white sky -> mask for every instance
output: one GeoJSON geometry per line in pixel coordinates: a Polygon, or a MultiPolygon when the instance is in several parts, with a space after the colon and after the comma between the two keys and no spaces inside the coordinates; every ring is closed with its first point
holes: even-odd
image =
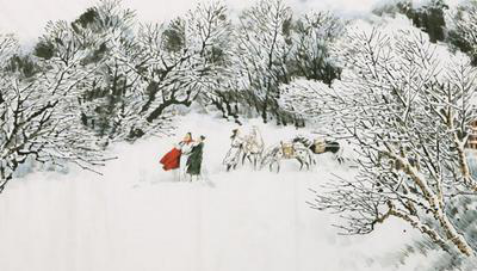
{"type": "MultiPolygon", "coordinates": [[[[70,21],[76,18],[88,7],[94,4],[96,0],[0,0],[0,32],[15,33],[23,44],[35,42],[42,32],[44,27],[49,20],[55,20],[64,19],[70,21]]],[[[137,13],[139,20],[143,22],[160,22],[181,14],[193,7],[196,2],[202,0],[123,0],[123,5],[135,9],[137,13]]],[[[353,15],[367,13],[378,3],[385,0],[286,0],[290,5],[299,10],[324,9],[333,10],[348,15],[353,15]]],[[[227,3],[232,10],[239,10],[252,4],[255,0],[222,0],[227,3]]]]}

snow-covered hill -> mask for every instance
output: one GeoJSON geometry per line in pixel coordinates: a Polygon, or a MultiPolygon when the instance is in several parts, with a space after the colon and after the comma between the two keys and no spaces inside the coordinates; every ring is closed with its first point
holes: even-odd
{"type": "MultiPolygon", "coordinates": [[[[383,225],[373,234],[362,236],[340,236],[331,224],[340,222],[336,216],[313,210],[305,203],[314,196],[308,189],[330,180],[332,172],[347,176],[353,175],[353,170],[345,166],[340,166],[327,155],[318,157],[318,165],[311,171],[299,171],[297,162],[287,161],[279,175],[266,170],[254,171],[248,165],[233,172],[226,172],[220,163],[228,148],[230,132],[236,125],[201,115],[189,115],[182,120],[176,137],[146,139],[132,145],[125,143],[115,145],[111,152],[119,157],[102,168],[103,176],[74,169],[67,174],[44,171],[29,174],[14,180],[0,196],[0,271],[187,271],[241,271],[376,270],[413,270],[420,267],[421,256],[407,261],[404,265],[397,266],[396,257],[409,241],[419,235],[398,221],[383,225]],[[206,135],[205,160],[208,180],[194,183],[176,182],[171,172],[163,172],[158,163],[159,158],[187,131],[193,132],[193,136],[206,135]]],[[[297,131],[293,127],[283,128],[252,122],[259,126],[267,143],[272,144],[306,131],[297,131]]]]}

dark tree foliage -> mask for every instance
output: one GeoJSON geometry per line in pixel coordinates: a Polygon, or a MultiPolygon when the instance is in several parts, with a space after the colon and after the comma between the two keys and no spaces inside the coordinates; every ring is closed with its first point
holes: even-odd
{"type": "Polygon", "coordinates": [[[53,57],[55,48],[54,44],[48,41],[39,41],[41,42],[37,43],[32,54],[36,56],[44,59],[47,60],[53,57]]]}
{"type": "Polygon", "coordinates": [[[80,14],[79,18],[72,23],[72,26],[76,26],[81,25],[81,27],[85,28],[90,24],[95,22],[96,19],[97,21],[98,15],[98,14],[96,10],[92,8],[89,8],[88,10],[81,15],[80,14]]]}
{"type": "Polygon", "coordinates": [[[22,77],[27,78],[29,78],[36,74],[36,73],[40,71],[40,68],[30,55],[15,55],[8,61],[11,62],[7,65],[6,70],[10,72],[16,73],[20,73],[22,77]]]}
{"type": "Polygon", "coordinates": [[[458,33],[454,31],[450,31],[447,37],[447,41],[450,43],[459,50],[465,53],[470,56],[471,62],[472,65],[476,67],[477,63],[477,54],[472,44],[471,44],[458,33]]]}
{"type": "Polygon", "coordinates": [[[373,12],[381,17],[384,14],[392,14],[399,13],[403,14],[411,20],[416,27],[429,34],[430,41],[434,43],[438,41],[444,41],[446,37],[446,27],[445,14],[449,8],[443,0],[432,0],[427,4],[417,7],[414,4],[412,0],[401,0],[394,4],[387,4],[375,9],[373,12]]]}
{"type": "Polygon", "coordinates": [[[454,50],[458,50],[466,54],[470,57],[472,66],[476,66],[477,60],[476,49],[476,40],[471,41],[465,37],[463,33],[454,28],[449,24],[462,20],[470,20],[467,18],[463,18],[462,14],[470,9],[476,9],[476,1],[472,0],[466,1],[462,1],[456,13],[452,15],[451,21],[446,20],[447,14],[451,13],[450,7],[442,0],[433,0],[426,4],[415,8],[411,0],[404,0],[392,5],[385,5],[373,11],[378,15],[401,13],[408,17],[412,21],[414,25],[428,34],[431,42],[445,42],[454,50]]]}
{"type": "Polygon", "coordinates": [[[83,65],[87,65],[91,63],[96,63],[100,62],[103,58],[107,54],[109,49],[108,48],[106,43],[107,42],[103,43],[97,48],[94,48],[91,54],[85,58],[83,59],[82,63],[83,65]]]}
{"type": "Polygon", "coordinates": [[[311,80],[321,81],[329,85],[336,79],[340,78],[341,69],[329,61],[328,60],[329,55],[328,50],[326,46],[318,46],[321,47],[324,53],[322,56],[314,56],[307,54],[303,52],[299,49],[296,55],[296,60],[292,66],[294,75],[306,78],[306,79],[311,80]]]}
{"type": "Polygon", "coordinates": [[[454,12],[450,14],[448,22],[450,24],[446,41],[451,44],[454,49],[457,49],[467,54],[470,58],[473,66],[477,66],[477,53],[476,49],[477,45],[476,36],[476,19],[477,5],[476,0],[470,0],[468,1],[462,2],[462,5],[458,6],[454,12]]]}
{"type": "Polygon", "coordinates": [[[185,41],[186,37],[185,30],[185,23],[183,19],[179,18],[177,18],[170,23],[167,29],[163,32],[164,43],[165,49],[171,52],[180,52],[185,46],[185,41]]]}
{"type": "Polygon", "coordinates": [[[435,43],[439,41],[444,41],[446,36],[446,29],[445,14],[448,9],[448,7],[443,0],[433,0],[428,4],[418,8],[414,9],[411,1],[401,2],[397,3],[398,11],[402,13],[412,20],[413,24],[424,31],[429,34],[430,40],[431,42],[435,43]]]}

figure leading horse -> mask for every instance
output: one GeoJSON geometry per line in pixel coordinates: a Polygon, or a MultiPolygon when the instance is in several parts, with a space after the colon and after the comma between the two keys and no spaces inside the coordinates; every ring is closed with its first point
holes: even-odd
{"type": "Polygon", "coordinates": [[[253,165],[254,169],[261,168],[268,165],[271,172],[275,166],[278,173],[280,170],[282,160],[297,160],[300,164],[300,171],[304,168],[310,169],[311,166],[316,164],[314,154],[320,154],[329,152],[333,154],[335,159],[340,163],[344,162],[342,155],[343,151],[339,142],[328,140],[321,138],[308,138],[304,136],[296,136],[291,141],[281,142],[269,148],[265,152],[265,144],[261,133],[257,126],[253,126],[251,132],[245,136],[240,136],[240,129],[234,129],[231,138],[231,147],[224,160],[227,170],[234,169],[240,161],[244,165],[247,159],[253,165]]]}
{"type": "Polygon", "coordinates": [[[257,126],[253,126],[250,133],[242,137],[240,129],[234,129],[231,138],[231,146],[222,163],[226,166],[227,171],[232,169],[236,169],[237,165],[240,163],[244,164],[247,159],[254,167],[256,169],[261,159],[264,149],[265,144],[262,136],[257,126]]]}

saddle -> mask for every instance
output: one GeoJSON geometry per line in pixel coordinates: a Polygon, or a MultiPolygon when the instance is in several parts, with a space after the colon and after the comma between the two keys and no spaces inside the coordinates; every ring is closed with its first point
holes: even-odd
{"type": "Polygon", "coordinates": [[[326,147],[326,143],[325,140],[321,139],[315,139],[314,142],[314,149],[315,153],[319,154],[325,152],[326,147]]]}
{"type": "Polygon", "coordinates": [[[292,143],[282,143],[281,145],[282,151],[284,154],[285,158],[287,158],[288,159],[293,157],[295,153],[295,150],[292,143]]]}

